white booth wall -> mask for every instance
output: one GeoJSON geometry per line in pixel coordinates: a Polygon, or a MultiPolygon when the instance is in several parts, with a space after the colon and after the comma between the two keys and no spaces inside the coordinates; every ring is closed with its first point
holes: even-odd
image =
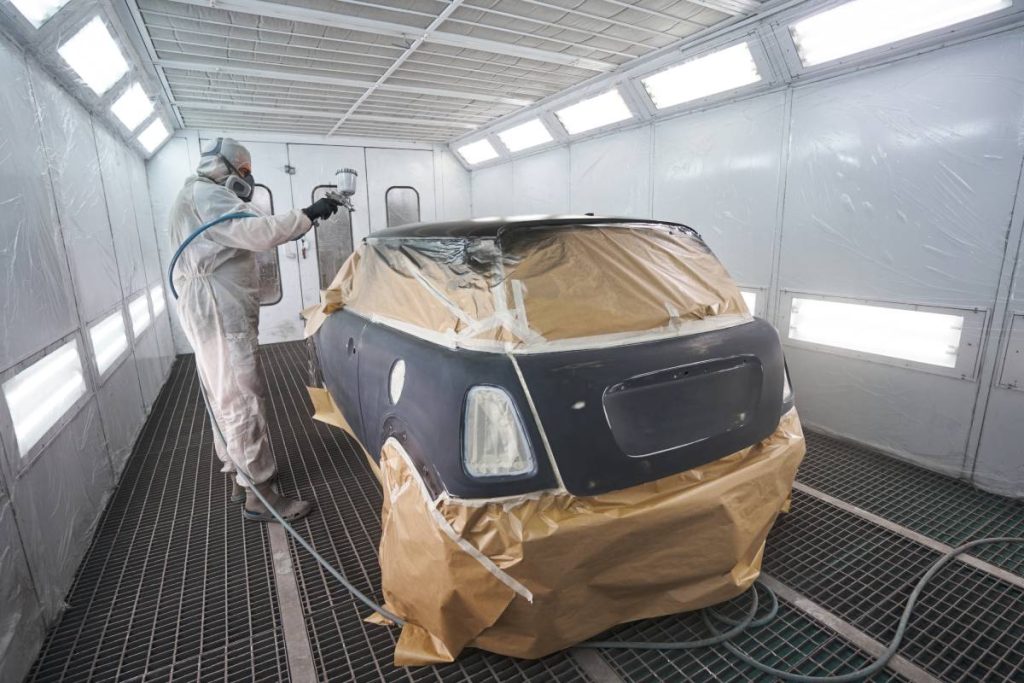
{"type": "Polygon", "coordinates": [[[759,293],[758,310],[781,330],[802,418],[811,427],[872,446],[1005,494],[1024,495],[1024,305],[1024,273],[1019,261],[1020,218],[1013,220],[1024,142],[1024,34],[1016,30],[952,46],[865,71],[782,90],[620,130],[472,171],[472,195],[474,216],[572,212],[665,219],[685,223],[699,230],[742,287],[759,293]],[[923,306],[961,314],[978,330],[976,339],[966,332],[960,354],[969,360],[956,374],[849,352],[812,347],[787,339],[789,300],[796,293],[869,303],[923,306]],[[1019,314],[1011,341],[1006,312],[1019,314]],[[1008,282],[1016,262],[1016,281],[1010,298],[1008,282]]]}
{"type": "MultiPolygon", "coordinates": [[[[0,273],[0,385],[63,345],[74,342],[81,363],[85,392],[32,447],[21,453],[9,407],[0,391],[0,606],[0,680],[19,680],[29,669],[48,625],[56,618],[101,514],[149,411],[169,372],[173,357],[168,316],[153,310],[150,289],[157,286],[152,299],[164,296],[143,158],[83,108],[18,47],[0,35],[0,201],[0,273]],[[122,316],[127,346],[102,374],[98,370],[88,332],[91,324],[114,315],[122,316]],[[142,295],[151,322],[135,336],[128,313],[128,302],[142,295]]],[[[65,377],[55,377],[54,392],[65,377]]]]}

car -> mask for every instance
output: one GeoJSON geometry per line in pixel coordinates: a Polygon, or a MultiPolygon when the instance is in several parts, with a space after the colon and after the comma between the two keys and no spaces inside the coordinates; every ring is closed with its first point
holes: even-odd
{"type": "Polygon", "coordinates": [[[400,442],[432,496],[494,500],[552,489],[584,497],[620,490],[689,470],[742,450],[772,435],[794,403],[778,334],[771,324],[750,314],[736,284],[696,231],[675,222],[585,215],[481,219],[408,225],[372,233],[345,265],[332,286],[341,301],[311,337],[313,361],[331,397],[367,453],[378,460],[384,443],[393,438],[400,442]]]}

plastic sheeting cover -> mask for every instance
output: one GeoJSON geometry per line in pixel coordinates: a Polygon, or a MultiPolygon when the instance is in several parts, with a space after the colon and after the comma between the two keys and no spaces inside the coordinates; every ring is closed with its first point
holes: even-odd
{"type": "Polygon", "coordinates": [[[625,223],[621,225],[505,230],[497,238],[367,239],[322,294],[320,305],[307,310],[307,337],[315,332],[326,315],[343,307],[362,316],[407,326],[414,332],[468,347],[496,349],[553,348],[563,340],[606,340],[609,335],[672,332],[687,322],[715,318],[745,320],[750,318],[740,292],[718,260],[697,237],[681,228],[625,223]]]}

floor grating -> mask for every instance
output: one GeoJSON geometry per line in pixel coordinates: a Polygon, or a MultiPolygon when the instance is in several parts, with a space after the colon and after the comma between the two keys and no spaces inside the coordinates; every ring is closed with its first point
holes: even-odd
{"type": "MultiPolygon", "coordinates": [[[[807,432],[808,455],[798,474],[799,482],[951,546],[956,546],[973,539],[994,536],[1024,536],[1024,500],[1015,501],[976,489],[966,482],[928,471],[878,452],[812,432],[807,432]]],[[[984,546],[971,554],[1024,577],[1024,546],[984,546]]]]}
{"type": "MultiPolygon", "coordinates": [[[[268,538],[261,526],[243,523],[237,507],[226,504],[227,485],[214,456],[191,358],[179,358],[138,441],[69,594],[67,611],[51,630],[28,680],[220,681],[289,680],[268,538]]],[[[263,347],[272,443],[281,468],[283,492],[315,499],[318,508],[298,529],[359,588],[379,600],[380,489],[357,446],[340,430],[310,420],[304,344],[292,343],[263,347]]],[[[769,538],[764,569],[774,577],[877,640],[887,641],[912,584],[938,554],[916,542],[797,490],[792,513],[781,518],[769,538]]],[[[812,433],[808,435],[809,454],[798,476],[804,484],[951,545],[982,535],[1024,532],[1024,506],[867,450],[812,433]]],[[[560,653],[538,661],[523,661],[471,650],[451,665],[402,669],[390,665],[397,631],[363,622],[369,610],[354,601],[309,555],[290,542],[303,616],[318,678],[324,681],[588,681],[587,672],[572,654],[560,653]]],[[[900,655],[943,681],[1024,681],[1024,595],[1021,590],[980,570],[957,562],[925,594],[900,655]]],[[[743,636],[737,644],[767,663],[810,675],[843,672],[867,664],[869,657],[836,632],[784,602],[778,620],[743,636]]],[[[622,681],[771,681],[720,649],[673,652],[604,650],[599,655],[622,681]]],[[[608,638],[662,640],[705,636],[699,615],[683,614],[623,625],[606,634],[608,638]]],[[[978,556],[1020,574],[1024,561],[1019,553],[995,548],[978,556]]],[[[888,670],[873,680],[901,680],[888,670]]]]}
{"type": "Polygon", "coordinates": [[[178,359],[128,462],[67,598],[68,608],[48,635],[29,681],[82,680],[153,681],[188,680],[289,680],[267,535],[262,527],[242,522],[237,506],[227,507],[228,484],[212,451],[212,437],[202,406],[192,358],[178,359]]]}

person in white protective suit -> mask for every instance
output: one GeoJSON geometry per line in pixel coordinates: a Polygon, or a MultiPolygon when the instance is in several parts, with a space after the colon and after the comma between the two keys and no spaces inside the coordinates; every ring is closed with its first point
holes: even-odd
{"type": "Polygon", "coordinates": [[[271,514],[234,473],[244,472],[258,490],[287,521],[303,518],[311,509],[310,503],[281,496],[272,486],[277,471],[269,440],[265,412],[265,394],[257,351],[259,306],[256,252],[272,249],[309,231],[315,221],[331,216],[339,204],[324,198],[304,209],[268,216],[249,202],[254,188],[251,157],[246,147],[229,138],[220,138],[203,151],[196,175],[187,179],[170,212],[170,235],[179,245],[200,226],[229,213],[248,212],[257,217],[230,219],[206,230],[182,251],[173,275],[179,298],[177,304],[181,325],[195,353],[198,372],[218,429],[214,429],[216,453],[232,480],[234,502],[244,502],[244,517],[257,521],[275,521],[271,514]]]}

